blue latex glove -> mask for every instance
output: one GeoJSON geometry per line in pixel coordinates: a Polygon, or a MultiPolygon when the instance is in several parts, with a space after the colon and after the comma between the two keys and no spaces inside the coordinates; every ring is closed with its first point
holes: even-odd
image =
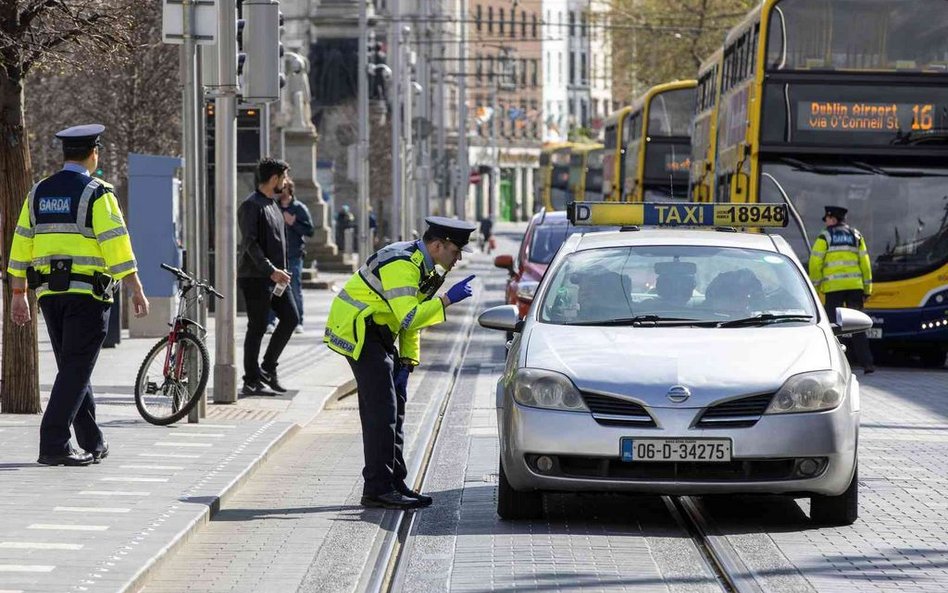
{"type": "Polygon", "coordinates": [[[452,305],[472,296],[473,292],[472,288],[470,285],[471,280],[475,278],[475,275],[472,275],[452,286],[445,294],[452,305]]]}
{"type": "Polygon", "coordinates": [[[407,385],[410,373],[407,368],[403,366],[396,371],[393,378],[395,390],[397,394],[401,394],[407,397],[407,385]]]}

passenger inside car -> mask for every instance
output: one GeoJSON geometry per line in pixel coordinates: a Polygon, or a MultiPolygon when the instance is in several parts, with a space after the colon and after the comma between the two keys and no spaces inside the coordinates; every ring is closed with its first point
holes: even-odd
{"type": "Polygon", "coordinates": [[[578,311],[574,321],[584,322],[615,319],[629,317],[632,313],[627,279],[622,275],[600,265],[589,269],[573,273],[569,281],[577,286],[577,299],[578,311]]]}
{"type": "Polygon", "coordinates": [[[724,315],[732,315],[737,314],[744,315],[754,311],[760,310],[763,305],[763,289],[762,284],[754,272],[746,268],[742,268],[719,273],[708,285],[705,292],[705,307],[716,313],[724,315]]]}
{"type": "Polygon", "coordinates": [[[693,295],[696,284],[696,275],[697,267],[695,263],[675,260],[654,263],[654,269],[656,276],[655,290],[657,298],[646,300],[642,304],[647,310],[655,310],[673,308],[681,308],[687,306],[693,295]]]}

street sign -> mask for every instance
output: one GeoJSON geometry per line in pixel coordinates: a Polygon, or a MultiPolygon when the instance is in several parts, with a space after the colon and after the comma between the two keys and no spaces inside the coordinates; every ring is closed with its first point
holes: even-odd
{"type": "MultiPolygon", "coordinates": [[[[216,43],[219,17],[218,12],[217,0],[190,0],[190,5],[193,9],[193,20],[191,24],[192,36],[195,44],[212,45],[216,43]]],[[[162,17],[162,42],[169,44],[181,44],[185,43],[184,18],[184,0],[163,0],[162,17]]]]}
{"type": "Polygon", "coordinates": [[[479,184],[481,181],[481,174],[475,171],[471,171],[469,175],[469,183],[473,185],[479,184]]]}

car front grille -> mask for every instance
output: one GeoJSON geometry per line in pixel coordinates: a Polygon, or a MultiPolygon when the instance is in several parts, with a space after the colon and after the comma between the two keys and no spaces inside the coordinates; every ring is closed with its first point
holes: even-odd
{"type": "Polygon", "coordinates": [[[622,399],[587,392],[583,392],[582,396],[594,418],[600,425],[615,426],[656,427],[656,424],[644,407],[637,403],[622,399]]]}
{"type": "Polygon", "coordinates": [[[729,428],[753,426],[760,418],[767,408],[774,394],[770,393],[727,401],[707,408],[701,416],[696,425],[700,428],[729,428]]]}
{"type": "Polygon", "coordinates": [[[624,462],[619,459],[560,455],[556,457],[558,473],[565,477],[601,479],[656,481],[666,480],[699,481],[723,481],[730,480],[753,481],[773,481],[797,479],[802,478],[796,470],[797,459],[760,459],[736,460],[729,462],[624,462]]]}

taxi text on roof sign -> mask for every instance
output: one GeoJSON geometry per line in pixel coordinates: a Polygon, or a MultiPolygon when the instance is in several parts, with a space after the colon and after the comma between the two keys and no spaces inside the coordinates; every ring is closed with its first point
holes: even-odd
{"type": "Polygon", "coordinates": [[[575,226],[636,226],[640,225],[665,226],[784,227],[789,223],[786,204],[745,203],[735,204],[660,203],[574,202],[567,206],[567,217],[575,226]]]}

